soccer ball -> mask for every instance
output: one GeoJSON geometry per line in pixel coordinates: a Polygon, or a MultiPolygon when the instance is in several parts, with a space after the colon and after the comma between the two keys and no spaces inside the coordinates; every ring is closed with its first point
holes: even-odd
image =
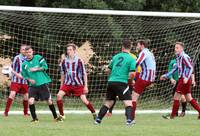
{"type": "Polygon", "coordinates": [[[2,73],[2,74],[7,75],[10,79],[12,75],[12,70],[11,66],[3,66],[2,73]]]}

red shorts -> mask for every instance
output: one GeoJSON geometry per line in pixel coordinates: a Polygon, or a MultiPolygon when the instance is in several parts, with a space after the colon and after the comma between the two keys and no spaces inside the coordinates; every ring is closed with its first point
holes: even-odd
{"type": "Polygon", "coordinates": [[[178,80],[178,84],[176,90],[177,93],[184,94],[184,95],[190,93],[191,93],[191,83],[192,83],[190,78],[186,84],[183,83],[183,78],[181,78],[178,80]]]}
{"type": "Polygon", "coordinates": [[[135,86],[135,90],[133,91],[139,94],[142,94],[147,86],[149,86],[152,82],[144,80],[140,78],[139,77],[136,81],[135,86]]]}
{"type": "Polygon", "coordinates": [[[15,91],[17,93],[24,94],[28,93],[28,85],[27,84],[23,84],[12,82],[11,81],[10,89],[11,91],[15,91]]]}
{"type": "Polygon", "coordinates": [[[135,78],[135,82],[138,78],[139,80],[139,77],[140,73],[138,72],[136,72],[135,78]]]}
{"type": "Polygon", "coordinates": [[[68,85],[64,84],[64,85],[60,87],[60,90],[64,91],[66,94],[64,95],[70,96],[71,93],[75,96],[77,97],[83,95],[84,93],[84,86],[76,86],[68,85]]]}

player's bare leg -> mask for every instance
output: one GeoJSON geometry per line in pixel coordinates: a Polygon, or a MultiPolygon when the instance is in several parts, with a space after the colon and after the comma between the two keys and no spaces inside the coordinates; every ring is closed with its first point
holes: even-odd
{"type": "Polygon", "coordinates": [[[91,112],[93,116],[94,121],[96,118],[96,114],[95,110],[93,106],[87,99],[85,94],[84,94],[80,96],[80,98],[82,101],[87,107],[91,112]]]}
{"type": "Polygon", "coordinates": [[[9,116],[8,115],[8,113],[12,104],[13,101],[16,95],[16,92],[11,90],[11,91],[7,100],[5,109],[4,114],[5,117],[9,116]]]}

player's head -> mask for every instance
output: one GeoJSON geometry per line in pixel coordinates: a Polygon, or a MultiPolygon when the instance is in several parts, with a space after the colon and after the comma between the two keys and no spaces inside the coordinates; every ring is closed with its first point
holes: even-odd
{"type": "Polygon", "coordinates": [[[27,45],[25,44],[21,44],[20,48],[20,52],[24,57],[26,54],[26,53],[25,49],[27,45]]]}
{"type": "Polygon", "coordinates": [[[75,55],[76,51],[76,45],[74,43],[71,43],[67,44],[67,48],[66,46],[67,50],[67,56],[69,57],[73,57],[75,55]]]}
{"type": "Polygon", "coordinates": [[[181,53],[184,49],[184,43],[180,42],[176,42],[175,45],[175,54],[179,54],[177,55],[181,54],[181,53]]]}
{"type": "Polygon", "coordinates": [[[26,56],[28,60],[29,60],[33,58],[33,50],[31,46],[26,46],[25,50],[26,52],[26,56]]]}
{"type": "Polygon", "coordinates": [[[132,43],[130,39],[124,39],[122,42],[122,51],[125,50],[126,50],[130,51],[132,46],[132,43]]]}
{"type": "Polygon", "coordinates": [[[136,43],[136,50],[139,52],[143,50],[145,47],[146,49],[148,45],[147,41],[143,40],[138,40],[136,43]]]}

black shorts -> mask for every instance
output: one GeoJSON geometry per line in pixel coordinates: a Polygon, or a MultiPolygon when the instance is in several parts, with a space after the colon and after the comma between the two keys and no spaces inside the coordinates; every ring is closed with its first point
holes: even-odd
{"type": "Polygon", "coordinates": [[[106,100],[116,100],[116,96],[118,96],[120,100],[132,100],[131,93],[132,95],[132,92],[129,88],[128,84],[120,82],[109,82],[108,85],[107,89],[106,100]]]}
{"type": "Polygon", "coordinates": [[[34,86],[29,87],[28,94],[29,94],[29,98],[35,98],[36,101],[41,100],[41,101],[46,100],[47,100],[51,99],[51,95],[49,89],[48,84],[43,84],[43,85],[32,87],[34,86]]]}

